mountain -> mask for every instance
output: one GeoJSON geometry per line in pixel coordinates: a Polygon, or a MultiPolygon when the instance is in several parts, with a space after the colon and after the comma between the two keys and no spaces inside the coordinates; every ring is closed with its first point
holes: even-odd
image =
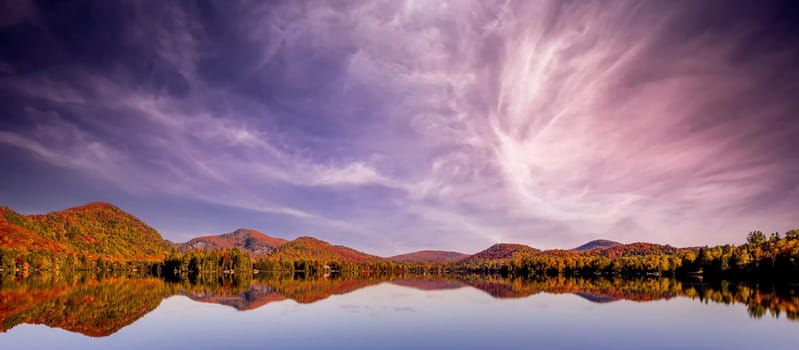
{"type": "Polygon", "coordinates": [[[160,261],[172,248],[172,244],[163,239],[157,231],[134,216],[110,204],[97,202],[46,214],[28,215],[21,215],[8,208],[0,208],[0,230],[3,234],[2,241],[2,248],[22,252],[33,252],[37,251],[61,254],[82,254],[117,261],[160,261]]]}
{"type": "Polygon", "coordinates": [[[184,252],[190,249],[211,250],[237,247],[251,254],[251,256],[256,257],[271,253],[279,246],[288,241],[280,238],[271,237],[255,230],[241,228],[229,233],[212,236],[206,236],[195,238],[185,243],[178,244],[179,249],[184,252]]]}
{"type": "Polygon", "coordinates": [[[323,262],[339,261],[342,262],[371,262],[383,260],[382,258],[368,254],[343,246],[336,246],[332,245],[327,242],[311,237],[304,236],[285,243],[277,247],[268,257],[274,260],[305,260],[323,262]]]}
{"type": "Polygon", "coordinates": [[[518,257],[519,258],[532,256],[538,254],[540,250],[522,244],[502,243],[498,243],[482,251],[467,257],[462,261],[467,262],[485,260],[510,260],[518,257]]]}
{"type": "Polygon", "coordinates": [[[586,243],[578,247],[571,249],[572,251],[576,251],[580,252],[600,248],[608,248],[616,246],[621,245],[621,243],[615,241],[600,239],[596,239],[598,240],[593,240],[586,243]]]}
{"type": "Polygon", "coordinates": [[[421,262],[438,262],[459,260],[468,256],[467,254],[451,251],[427,250],[418,251],[394,256],[386,258],[393,261],[406,263],[421,262]]]}

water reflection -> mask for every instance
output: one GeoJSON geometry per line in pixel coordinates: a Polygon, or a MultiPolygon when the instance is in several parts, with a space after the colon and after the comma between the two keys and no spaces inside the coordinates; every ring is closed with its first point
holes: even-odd
{"type": "Polygon", "coordinates": [[[724,282],[713,284],[662,278],[612,278],[556,277],[536,279],[511,278],[481,275],[418,276],[306,276],[290,274],[262,274],[254,276],[194,275],[170,279],[133,275],[41,275],[24,278],[4,275],[0,281],[0,331],[4,332],[20,324],[42,324],[93,337],[108,336],[131,324],[156,308],[168,296],[183,295],[197,302],[225,305],[240,310],[252,310],[274,302],[290,299],[300,303],[314,303],[334,295],[345,294],[384,282],[425,291],[476,288],[498,299],[527,298],[540,293],[557,294],[573,294],[593,303],[608,303],[620,300],[643,302],[684,297],[705,303],[746,304],[750,317],[761,318],[768,314],[776,318],[783,314],[790,320],[799,320],[799,298],[796,285],[753,285],[724,282]]]}
{"type": "Polygon", "coordinates": [[[140,278],[112,277],[100,279],[88,276],[42,276],[38,278],[29,278],[13,281],[4,278],[0,287],[0,330],[4,332],[19,324],[42,324],[96,337],[110,335],[139,319],[157,307],[163,299],[172,294],[163,280],[155,278],[140,278]]]}

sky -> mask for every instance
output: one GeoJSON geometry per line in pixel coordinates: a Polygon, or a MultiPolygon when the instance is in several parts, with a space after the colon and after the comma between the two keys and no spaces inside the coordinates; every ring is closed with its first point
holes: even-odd
{"type": "Polygon", "coordinates": [[[473,253],[497,242],[518,242],[541,248],[571,248],[595,238],[689,246],[742,242],[749,230],[782,231],[799,227],[799,7],[793,1],[398,1],[3,1],[0,7],[0,203],[23,213],[42,213],[96,201],[111,202],[147,222],[172,242],[246,227],[288,239],[306,234],[384,256],[420,249],[445,249],[473,253]]]}

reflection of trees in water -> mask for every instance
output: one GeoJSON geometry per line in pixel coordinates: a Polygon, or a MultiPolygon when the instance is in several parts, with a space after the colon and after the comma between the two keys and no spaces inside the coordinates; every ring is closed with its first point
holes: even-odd
{"type": "Polygon", "coordinates": [[[257,275],[253,278],[250,274],[239,275],[197,274],[173,281],[171,284],[174,294],[185,295],[196,301],[214,303],[231,306],[239,310],[255,309],[271,302],[290,299],[300,303],[311,303],[325,299],[332,295],[345,294],[380,282],[380,279],[350,278],[331,278],[318,275],[306,276],[301,274],[287,273],[257,275]]]}
{"type": "Polygon", "coordinates": [[[795,321],[799,320],[799,297],[796,286],[771,284],[763,285],[734,284],[723,282],[715,286],[701,285],[692,285],[686,291],[684,295],[707,302],[708,300],[717,303],[729,304],[740,303],[746,304],[750,316],[754,318],[761,318],[768,313],[774,317],[779,317],[783,312],[788,319],[795,321]]]}
{"type": "Polygon", "coordinates": [[[165,283],[161,279],[147,278],[68,276],[50,276],[43,278],[28,278],[21,281],[9,281],[5,277],[0,288],[0,330],[4,332],[22,323],[47,325],[90,336],[107,336],[134,322],[156,308],[164,297],[169,295],[165,283]]]}
{"type": "Polygon", "coordinates": [[[799,320],[799,296],[795,285],[730,283],[726,281],[718,283],[702,283],[666,278],[609,278],[599,277],[593,278],[560,276],[537,279],[507,278],[495,276],[466,275],[458,278],[463,282],[484,291],[497,298],[519,298],[541,293],[560,294],[565,293],[576,294],[590,301],[605,302],[621,299],[635,301],[667,300],[679,296],[695,299],[706,303],[711,302],[729,305],[739,303],[746,305],[750,316],[761,319],[767,312],[775,318],[784,313],[787,318],[794,321],[799,320]]]}
{"type": "Polygon", "coordinates": [[[679,294],[681,283],[677,280],[662,278],[639,278],[635,279],[619,278],[588,278],[559,276],[536,279],[514,278],[506,278],[498,276],[463,275],[458,278],[465,283],[482,290],[497,298],[521,298],[540,293],[561,294],[577,294],[584,297],[599,299],[606,301],[610,299],[622,299],[638,301],[647,301],[673,298],[679,294]]]}
{"type": "Polygon", "coordinates": [[[252,275],[193,274],[164,279],[142,276],[56,275],[51,274],[22,278],[4,275],[0,281],[0,331],[5,331],[19,324],[41,324],[91,336],[108,336],[134,322],[157,307],[163,298],[175,295],[184,295],[196,301],[230,306],[239,310],[254,309],[275,301],[290,299],[300,303],[313,303],[333,295],[344,294],[369,286],[385,282],[421,290],[447,290],[469,286],[483,291],[495,298],[524,298],[541,293],[577,295],[591,302],[605,303],[623,299],[641,302],[669,299],[680,296],[706,303],[745,304],[751,318],[762,318],[767,314],[777,318],[783,314],[790,320],[799,320],[799,297],[795,286],[722,283],[701,283],[665,278],[620,278],[560,276],[536,279],[510,278],[494,275],[450,275],[440,276],[388,275],[308,276],[289,274],[252,275]]]}

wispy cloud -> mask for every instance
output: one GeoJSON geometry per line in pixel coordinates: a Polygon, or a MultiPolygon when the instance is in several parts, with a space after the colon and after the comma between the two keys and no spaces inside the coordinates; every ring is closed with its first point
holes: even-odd
{"type": "MultiPolygon", "coordinates": [[[[269,215],[287,227],[386,253],[442,245],[455,240],[459,249],[473,251],[496,241],[518,241],[542,247],[570,247],[598,235],[626,241],[661,241],[687,245],[739,240],[744,231],[757,227],[782,231],[794,223],[798,177],[796,103],[796,42],[774,4],[743,10],[717,4],[604,3],[379,1],[346,3],[210,3],[206,5],[171,4],[153,9],[143,2],[130,5],[91,3],[60,12],[39,6],[22,6],[0,18],[0,33],[19,42],[16,55],[5,49],[0,57],[0,89],[3,99],[0,145],[32,154],[32,160],[78,171],[136,196],[172,196],[269,215]],[[79,17],[90,12],[103,33],[79,17]],[[719,23],[706,23],[705,16],[712,13],[719,23]],[[12,31],[28,31],[25,41],[12,31]]],[[[203,214],[197,231],[204,221],[221,219],[203,214]]]]}

